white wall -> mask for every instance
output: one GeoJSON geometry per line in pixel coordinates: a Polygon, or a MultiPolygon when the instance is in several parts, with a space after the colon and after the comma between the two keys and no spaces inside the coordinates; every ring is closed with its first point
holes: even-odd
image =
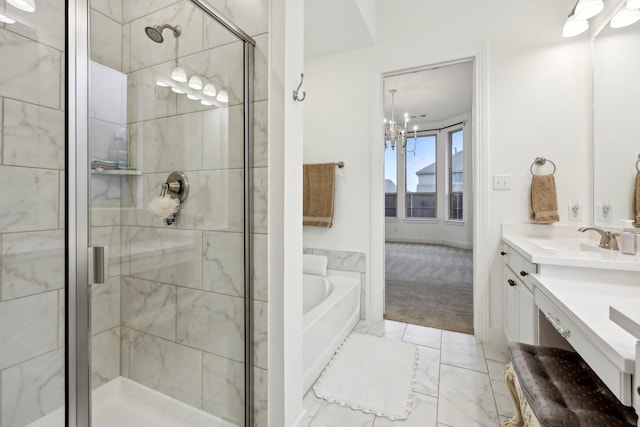
{"type": "MultiPolygon", "coordinates": [[[[467,125],[445,129],[436,135],[437,140],[436,159],[438,167],[436,168],[437,204],[437,219],[421,219],[405,218],[406,207],[402,197],[398,198],[398,218],[385,220],[385,240],[397,242],[442,244],[465,249],[472,249],[473,211],[472,196],[473,186],[472,155],[473,145],[472,138],[473,134],[471,112],[455,116],[441,122],[427,122],[419,126],[425,129],[436,129],[456,123],[465,121],[467,125]],[[464,150],[463,221],[447,221],[448,209],[448,166],[449,132],[463,129],[464,150]]],[[[399,188],[404,187],[403,183],[405,154],[401,154],[398,169],[398,180],[399,188]]],[[[413,142],[410,137],[407,144],[411,150],[413,142]]]]}
{"type": "MultiPolygon", "coordinates": [[[[483,132],[488,153],[488,175],[510,173],[512,189],[508,191],[489,191],[487,221],[479,226],[486,227],[489,238],[476,244],[476,249],[487,254],[485,266],[475,266],[487,272],[490,289],[476,298],[490,301],[490,323],[494,340],[501,335],[503,316],[502,263],[497,255],[502,221],[528,222],[530,176],[529,167],[535,157],[541,155],[553,160],[558,167],[556,174],[561,222],[567,222],[566,205],[576,198],[584,206],[591,206],[591,131],[590,52],[587,35],[566,41],[559,35],[571,5],[550,0],[538,2],[512,2],[508,0],[440,2],[425,2],[418,0],[378,0],[377,43],[374,47],[308,60],[305,65],[308,98],[305,107],[304,136],[304,162],[343,161],[347,165],[338,175],[334,227],[328,230],[304,229],[304,247],[365,251],[368,261],[367,279],[371,284],[370,241],[373,232],[368,215],[371,203],[370,185],[371,149],[382,149],[382,141],[372,141],[372,128],[382,124],[382,108],[379,122],[371,119],[377,115],[371,109],[381,105],[382,93],[371,93],[380,71],[409,69],[449,59],[458,52],[482,49],[486,56],[486,128],[483,132]]],[[[585,211],[584,224],[592,220],[585,211]]]]}

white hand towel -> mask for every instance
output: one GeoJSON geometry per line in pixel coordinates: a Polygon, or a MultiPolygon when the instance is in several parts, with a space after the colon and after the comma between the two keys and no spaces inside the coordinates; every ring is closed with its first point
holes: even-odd
{"type": "Polygon", "coordinates": [[[303,273],[308,274],[312,274],[317,275],[326,276],[326,272],[328,263],[328,260],[326,256],[315,255],[307,254],[303,254],[303,273]]]}

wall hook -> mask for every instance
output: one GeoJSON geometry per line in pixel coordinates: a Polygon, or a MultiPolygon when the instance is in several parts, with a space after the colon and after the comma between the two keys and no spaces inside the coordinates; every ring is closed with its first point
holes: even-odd
{"type": "Polygon", "coordinates": [[[301,73],[301,80],[296,90],[293,91],[293,99],[294,101],[303,102],[306,97],[306,93],[304,90],[302,93],[302,97],[298,97],[298,94],[301,87],[303,83],[304,77],[304,73],[301,73]]]}

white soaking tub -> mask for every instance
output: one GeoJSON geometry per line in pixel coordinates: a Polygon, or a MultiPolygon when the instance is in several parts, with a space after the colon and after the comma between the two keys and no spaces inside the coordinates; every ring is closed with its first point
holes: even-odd
{"type": "Polygon", "coordinates": [[[303,385],[305,394],[318,377],[344,339],[348,336],[360,318],[360,283],[359,274],[350,274],[332,273],[326,276],[303,274],[303,385]]]}

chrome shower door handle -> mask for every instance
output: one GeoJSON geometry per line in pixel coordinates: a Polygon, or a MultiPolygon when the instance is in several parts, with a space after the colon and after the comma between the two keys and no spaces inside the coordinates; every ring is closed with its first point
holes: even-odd
{"type": "Polygon", "coordinates": [[[107,247],[97,246],[88,247],[88,263],[89,285],[98,284],[103,284],[106,282],[107,274],[106,270],[108,265],[107,254],[107,247]]]}

